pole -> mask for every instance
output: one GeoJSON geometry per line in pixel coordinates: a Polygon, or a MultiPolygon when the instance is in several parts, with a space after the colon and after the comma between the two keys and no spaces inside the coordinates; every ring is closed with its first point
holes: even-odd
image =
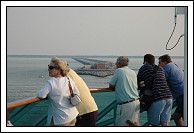
{"type": "Polygon", "coordinates": [[[188,69],[187,71],[188,67],[188,52],[187,54],[188,50],[187,52],[188,48],[188,34],[187,36],[188,30],[188,7],[184,7],[184,16],[185,14],[184,19],[184,124],[183,122],[184,126],[188,126],[188,124],[187,120],[188,122],[187,118],[188,120],[187,116],[188,116],[187,114],[188,110],[187,105],[188,107],[188,86],[187,82],[188,84],[187,80],[188,81],[187,77],[188,69]]]}
{"type": "Polygon", "coordinates": [[[184,126],[188,126],[188,113],[187,115],[188,109],[188,84],[187,80],[188,81],[187,77],[188,71],[188,7],[175,7],[175,13],[176,15],[174,16],[181,14],[185,15],[184,16],[184,111],[183,109],[184,113],[183,115],[184,119],[183,124],[184,126]]]}

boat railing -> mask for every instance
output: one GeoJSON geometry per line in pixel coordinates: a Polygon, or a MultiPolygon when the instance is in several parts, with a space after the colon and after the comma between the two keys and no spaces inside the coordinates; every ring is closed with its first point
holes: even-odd
{"type": "MultiPolygon", "coordinates": [[[[48,100],[46,99],[42,99],[35,97],[31,97],[29,98],[10,103],[7,104],[7,109],[8,109],[10,113],[11,121],[12,122],[14,126],[45,126],[46,124],[47,114],[48,100]],[[36,106],[36,109],[33,109],[34,106],[36,106]]],[[[116,115],[116,100],[110,103],[110,104],[100,111],[97,118],[96,123],[97,126],[107,126],[111,125],[114,126],[114,122],[116,115]],[[109,117],[106,117],[107,114],[109,114],[109,117]],[[105,117],[109,119],[104,119],[105,117]],[[111,112],[112,114],[109,113],[111,112]]],[[[113,90],[110,88],[91,88],[90,91],[92,93],[105,92],[109,92],[113,90]]],[[[176,103],[174,101],[173,108],[176,106],[176,103]]],[[[141,126],[145,126],[147,125],[147,121],[146,123],[141,126]]]]}
{"type": "MultiPolygon", "coordinates": [[[[20,100],[13,102],[7,104],[7,109],[11,109],[16,107],[28,104],[42,100],[46,100],[44,99],[43,99],[36,97],[29,97],[29,98],[21,100],[20,100]]],[[[113,89],[109,88],[91,88],[90,91],[92,93],[98,92],[102,92],[103,90],[103,92],[107,91],[111,91],[113,89]]]]}

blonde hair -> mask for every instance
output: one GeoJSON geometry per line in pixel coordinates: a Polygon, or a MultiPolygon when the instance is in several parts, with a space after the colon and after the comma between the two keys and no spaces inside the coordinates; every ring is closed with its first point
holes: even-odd
{"type": "Polygon", "coordinates": [[[61,74],[63,77],[66,76],[70,69],[68,66],[67,61],[65,59],[61,59],[57,57],[53,57],[51,60],[52,63],[55,63],[53,64],[61,70],[61,74]]]}

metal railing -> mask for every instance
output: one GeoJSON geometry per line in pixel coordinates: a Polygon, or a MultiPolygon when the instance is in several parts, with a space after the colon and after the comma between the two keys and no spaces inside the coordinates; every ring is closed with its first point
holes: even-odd
{"type": "MultiPolygon", "coordinates": [[[[10,103],[7,106],[7,108],[10,112],[11,122],[16,126],[45,126],[46,124],[47,115],[47,111],[48,99],[42,99],[35,97],[31,97],[26,99],[10,103]],[[26,117],[31,115],[32,120],[31,124],[29,120],[28,119],[28,124],[23,121],[17,121],[22,117],[26,117]],[[32,108],[36,108],[35,109],[33,112],[32,108]],[[28,113],[30,114],[26,116],[26,113],[28,113]],[[37,114],[38,112],[40,115],[39,117],[37,114]],[[24,125],[27,124],[29,125],[24,125]]],[[[104,109],[100,111],[97,118],[96,123],[97,126],[107,126],[111,125],[114,126],[114,123],[116,115],[116,106],[117,108],[116,100],[115,100],[109,104],[104,109]],[[103,119],[108,113],[109,115],[111,111],[112,115],[107,118],[109,119],[103,119]]],[[[98,93],[105,92],[109,92],[113,90],[110,88],[94,88],[90,89],[91,94],[92,93],[100,92],[98,93]]],[[[173,104],[173,108],[177,107],[176,106],[176,102],[174,100],[173,104]]],[[[143,126],[147,126],[148,123],[146,121],[144,125],[143,123],[143,126]]],[[[27,119],[29,118],[25,118],[27,119]]]]}

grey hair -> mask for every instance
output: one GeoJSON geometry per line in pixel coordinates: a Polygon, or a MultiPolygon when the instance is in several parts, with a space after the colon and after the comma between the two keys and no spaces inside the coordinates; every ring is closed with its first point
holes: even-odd
{"type": "Polygon", "coordinates": [[[128,66],[129,60],[127,56],[121,56],[117,58],[117,63],[121,65],[122,66],[128,66]]]}
{"type": "Polygon", "coordinates": [[[68,66],[68,64],[66,60],[65,59],[61,59],[57,57],[53,57],[51,60],[51,62],[55,64],[55,66],[56,66],[61,70],[61,74],[62,76],[66,76],[70,69],[68,66]]]}

